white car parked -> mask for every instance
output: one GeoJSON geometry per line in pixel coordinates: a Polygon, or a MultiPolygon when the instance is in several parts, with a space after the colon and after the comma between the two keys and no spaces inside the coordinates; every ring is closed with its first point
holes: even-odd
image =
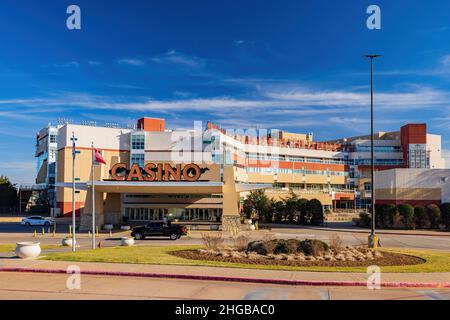
{"type": "Polygon", "coordinates": [[[44,226],[48,227],[49,226],[53,226],[55,222],[53,218],[49,218],[40,216],[30,216],[26,218],[22,218],[21,225],[28,226],[44,226]]]}

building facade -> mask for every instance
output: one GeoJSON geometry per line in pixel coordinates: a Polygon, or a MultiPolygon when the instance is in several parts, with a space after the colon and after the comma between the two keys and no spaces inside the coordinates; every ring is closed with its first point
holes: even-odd
{"type": "Polygon", "coordinates": [[[375,180],[375,195],[377,204],[409,204],[413,206],[425,206],[431,204],[439,205],[450,202],[450,169],[428,169],[403,168],[399,169],[394,169],[377,172],[375,180]]]}
{"type": "MultiPolygon", "coordinates": [[[[68,124],[58,127],[58,138],[56,168],[56,206],[61,215],[70,215],[72,211],[72,132],[77,139],[76,148],[75,176],[77,183],[75,208],[87,225],[92,209],[92,179],[91,172],[92,154],[91,143],[100,150],[107,163],[95,166],[94,173],[95,189],[94,196],[99,220],[108,223],[117,223],[124,220],[131,221],[161,220],[165,218],[189,221],[217,222],[239,215],[239,204],[250,190],[264,188],[268,196],[277,199],[287,197],[291,191],[303,198],[320,200],[324,206],[332,210],[367,207],[370,203],[370,137],[362,136],[323,142],[314,142],[312,133],[300,134],[277,130],[226,130],[212,123],[205,125],[196,122],[192,130],[166,130],[164,119],[143,118],[138,120],[135,128],[130,129],[68,124]]],[[[377,171],[398,168],[416,167],[425,168],[442,168],[444,163],[440,153],[440,136],[431,135],[427,133],[425,124],[410,124],[403,127],[397,132],[377,133],[375,141],[375,165],[377,171]]]]}
{"type": "Polygon", "coordinates": [[[36,175],[36,184],[33,188],[45,191],[45,195],[44,196],[52,209],[56,207],[56,192],[55,185],[56,181],[57,163],[58,135],[59,126],[53,126],[49,124],[48,126],[40,130],[36,135],[36,145],[35,156],[37,160],[36,175]]]}

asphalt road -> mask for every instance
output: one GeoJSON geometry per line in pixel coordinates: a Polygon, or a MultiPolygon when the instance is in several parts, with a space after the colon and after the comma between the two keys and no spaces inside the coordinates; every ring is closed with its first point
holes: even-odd
{"type": "Polygon", "coordinates": [[[196,299],[277,300],[341,300],[355,299],[400,300],[407,299],[446,300],[450,299],[450,289],[390,289],[370,290],[366,288],[292,286],[224,282],[138,278],[126,277],[81,276],[80,289],[66,289],[67,275],[60,275],[17,273],[0,273],[0,299],[117,299],[168,299],[173,300],[196,299]]]}
{"type": "MultiPolygon", "coordinates": [[[[368,230],[351,227],[351,225],[334,224],[330,224],[329,228],[338,228],[337,230],[323,229],[319,229],[307,227],[286,227],[272,228],[270,232],[262,230],[248,233],[251,239],[261,239],[269,234],[278,238],[297,238],[301,239],[310,238],[318,239],[328,241],[331,235],[336,234],[348,245],[362,245],[367,243],[368,230]]],[[[402,234],[381,234],[381,245],[387,247],[416,248],[450,251],[450,234],[416,235],[417,231],[412,230],[402,234]]],[[[0,243],[13,243],[21,241],[38,241],[44,244],[59,244],[62,238],[68,235],[68,225],[57,225],[57,233],[54,238],[51,233],[41,234],[42,228],[36,228],[38,234],[36,238],[33,237],[35,227],[28,227],[22,226],[18,223],[10,223],[0,222],[0,243]]],[[[186,245],[202,244],[201,235],[202,231],[196,231],[191,233],[190,237],[182,237],[182,239],[176,241],[172,241],[167,238],[151,238],[137,242],[143,245],[186,245]]],[[[107,240],[110,238],[108,233],[99,234],[102,241],[104,246],[113,246],[118,245],[120,237],[130,235],[126,232],[114,233],[112,238],[117,240],[107,240]]],[[[89,248],[91,245],[91,240],[86,233],[78,234],[77,241],[82,248],[89,248]]],[[[227,239],[225,243],[231,243],[232,239],[227,239]]]]}

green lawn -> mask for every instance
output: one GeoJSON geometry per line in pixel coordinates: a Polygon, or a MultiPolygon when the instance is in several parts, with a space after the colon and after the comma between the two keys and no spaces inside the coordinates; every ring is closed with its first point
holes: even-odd
{"type": "MultiPolygon", "coordinates": [[[[0,244],[0,253],[9,252],[14,252],[16,247],[16,244],[0,244]]],[[[40,246],[42,250],[50,249],[54,249],[62,246],[54,245],[42,245],[40,246]]]]}
{"type": "MultiPolygon", "coordinates": [[[[161,247],[147,246],[136,246],[132,247],[120,247],[104,248],[93,250],[85,250],[74,252],[59,252],[47,253],[42,259],[61,261],[101,262],[112,263],[130,263],[153,264],[178,265],[190,265],[255,269],[286,270],[286,271],[347,272],[366,272],[366,267],[300,267],[269,265],[258,265],[198,260],[191,260],[178,257],[169,254],[169,252],[178,250],[199,248],[202,246],[165,246],[161,247]]],[[[382,249],[394,252],[408,254],[420,257],[427,261],[423,264],[407,266],[387,266],[381,267],[383,272],[393,272],[397,273],[412,272],[450,272],[450,253],[438,252],[425,250],[387,249],[382,249]]]]}

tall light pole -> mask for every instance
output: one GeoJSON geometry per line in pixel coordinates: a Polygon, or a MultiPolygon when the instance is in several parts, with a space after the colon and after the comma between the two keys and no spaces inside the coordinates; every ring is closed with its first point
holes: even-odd
{"type": "Polygon", "coordinates": [[[72,250],[74,253],[76,249],[75,246],[76,241],[75,239],[76,217],[76,209],[75,200],[76,186],[75,179],[76,181],[75,174],[75,160],[77,152],[76,149],[76,143],[77,139],[74,134],[74,132],[72,132],[72,138],[71,136],[72,146],[72,250]]]}
{"type": "Polygon", "coordinates": [[[376,248],[378,245],[378,236],[375,235],[375,194],[374,171],[374,110],[373,105],[374,107],[373,90],[373,60],[376,58],[381,57],[381,55],[375,54],[368,54],[364,56],[370,59],[370,77],[371,99],[371,223],[371,233],[369,237],[369,246],[372,248],[376,248]]]}

